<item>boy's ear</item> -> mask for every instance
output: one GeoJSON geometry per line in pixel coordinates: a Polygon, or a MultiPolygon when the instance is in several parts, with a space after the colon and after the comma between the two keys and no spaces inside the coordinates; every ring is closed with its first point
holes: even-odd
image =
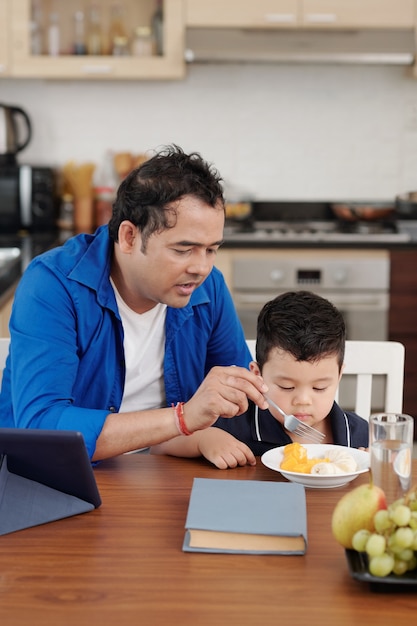
{"type": "Polygon", "coordinates": [[[259,376],[261,375],[260,369],[258,363],[255,361],[251,361],[249,365],[249,367],[250,371],[259,376]]]}

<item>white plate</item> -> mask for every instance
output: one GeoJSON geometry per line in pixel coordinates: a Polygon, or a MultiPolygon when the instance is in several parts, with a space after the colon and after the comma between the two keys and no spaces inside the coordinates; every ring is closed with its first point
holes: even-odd
{"type": "Polygon", "coordinates": [[[307,451],[308,458],[324,458],[330,449],[344,450],[354,458],[358,464],[358,468],[355,472],[343,474],[331,475],[308,474],[281,470],[280,466],[283,459],[283,453],[285,446],[272,449],[264,453],[261,458],[262,463],[268,468],[281,473],[284,477],[293,482],[300,483],[306,487],[317,488],[332,488],[342,486],[353,480],[359,475],[368,471],[370,463],[370,456],[368,452],[354,448],[328,444],[303,444],[307,451]]]}

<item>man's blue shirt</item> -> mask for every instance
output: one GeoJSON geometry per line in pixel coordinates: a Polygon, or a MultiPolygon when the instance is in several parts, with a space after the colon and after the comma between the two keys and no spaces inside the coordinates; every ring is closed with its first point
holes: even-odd
{"type": "MultiPolygon", "coordinates": [[[[109,237],[107,226],[103,226],[93,235],[79,235],[70,239],[66,243],[35,258],[24,273],[16,291],[10,322],[11,348],[4,372],[0,401],[0,426],[15,427],[77,430],[83,433],[90,457],[94,454],[96,442],[108,414],[120,410],[125,378],[125,364],[123,344],[123,329],[110,279],[113,244],[109,237]]],[[[232,299],[221,273],[215,267],[206,280],[193,294],[188,304],[182,308],[167,308],[164,368],[164,377],[167,406],[180,401],[187,401],[195,392],[211,368],[216,365],[239,365],[247,367],[251,359],[232,299]]]]}

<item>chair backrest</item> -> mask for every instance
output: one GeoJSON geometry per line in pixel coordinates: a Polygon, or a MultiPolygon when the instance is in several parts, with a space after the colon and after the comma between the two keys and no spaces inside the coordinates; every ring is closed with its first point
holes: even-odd
{"type": "MultiPolygon", "coordinates": [[[[337,400],[347,378],[354,379],[354,384],[350,391],[353,395],[352,406],[341,405],[343,409],[351,409],[364,418],[369,419],[370,414],[377,411],[396,412],[401,412],[403,404],[404,366],[405,356],[405,349],[402,343],[391,341],[361,341],[347,340],[345,354],[345,365],[341,382],[336,395],[337,400]],[[383,383],[376,406],[373,406],[373,391],[375,391],[375,383],[380,383],[382,378],[383,383]]],[[[253,357],[255,359],[255,340],[246,340],[253,357]]]]}
{"type": "Polygon", "coordinates": [[[8,355],[10,339],[5,337],[0,337],[0,385],[1,383],[3,370],[5,366],[7,355],[8,355]]]}
{"type": "Polygon", "coordinates": [[[255,360],[256,342],[256,340],[254,339],[247,339],[246,342],[251,353],[253,360],[255,360]]]}
{"type": "Polygon", "coordinates": [[[391,412],[401,412],[403,405],[404,368],[405,356],[405,349],[403,343],[392,341],[356,341],[352,340],[346,342],[345,363],[341,385],[348,375],[353,375],[356,379],[356,387],[354,411],[365,419],[369,419],[370,414],[376,410],[391,412]],[[377,409],[372,406],[372,390],[377,377],[385,380],[383,396],[377,409]]]}

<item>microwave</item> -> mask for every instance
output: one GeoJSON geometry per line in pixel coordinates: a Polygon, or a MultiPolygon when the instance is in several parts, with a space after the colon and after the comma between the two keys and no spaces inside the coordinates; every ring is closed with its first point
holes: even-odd
{"type": "Polygon", "coordinates": [[[0,165],[0,233],[15,233],[21,230],[27,230],[31,232],[44,231],[51,231],[56,229],[57,211],[58,207],[56,189],[56,176],[53,168],[36,166],[12,164],[13,165],[0,165]]]}

